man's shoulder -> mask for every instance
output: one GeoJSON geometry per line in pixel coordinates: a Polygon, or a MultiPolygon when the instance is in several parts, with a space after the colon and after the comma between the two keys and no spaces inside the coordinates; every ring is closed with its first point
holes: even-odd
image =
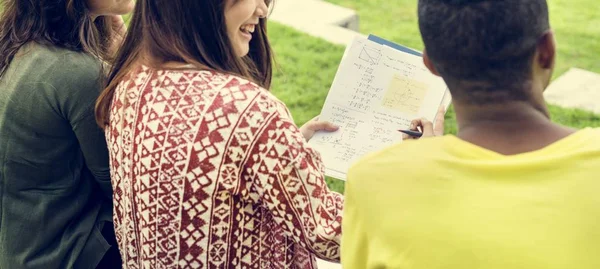
{"type": "Polygon", "coordinates": [[[588,152],[600,152],[600,127],[589,127],[581,130],[573,134],[577,139],[575,141],[574,139],[568,140],[578,148],[583,151],[588,152]]]}
{"type": "Polygon", "coordinates": [[[395,170],[404,170],[416,167],[415,165],[417,162],[420,166],[432,161],[440,155],[445,149],[445,145],[450,142],[448,137],[435,137],[433,138],[423,138],[419,140],[407,140],[386,148],[367,155],[361,159],[350,168],[349,175],[355,175],[363,173],[367,173],[371,176],[378,173],[388,173],[395,170]]]}
{"type": "MultiPolygon", "coordinates": [[[[597,137],[600,136],[600,127],[589,127],[591,128],[587,128],[583,130],[588,130],[590,135],[593,137],[597,137]]],[[[598,144],[600,144],[600,138],[598,141],[598,144]]]]}

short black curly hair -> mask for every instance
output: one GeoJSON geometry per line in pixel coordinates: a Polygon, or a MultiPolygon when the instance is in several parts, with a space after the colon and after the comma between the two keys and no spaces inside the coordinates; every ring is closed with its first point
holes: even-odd
{"type": "Polygon", "coordinates": [[[418,11],[420,29],[427,54],[437,70],[447,83],[455,98],[465,98],[472,102],[500,102],[508,100],[522,100],[527,98],[527,93],[523,90],[530,79],[533,58],[539,40],[550,28],[547,0],[419,0],[418,11]],[[459,88],[463,92],[456,92],[459,88]]]}

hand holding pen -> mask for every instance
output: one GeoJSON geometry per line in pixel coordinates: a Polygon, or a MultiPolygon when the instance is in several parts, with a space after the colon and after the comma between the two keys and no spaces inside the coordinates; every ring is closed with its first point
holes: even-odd
{"type": "Polygon", "coordinates": [[[444,136],[444,124],[445,110],[444,106],[440,106],[433,123],[425,118],[418,119],[412,120],[409,130],[398,130],[403,133],[403,139],[418,139],[422,137],[444,136]]]}

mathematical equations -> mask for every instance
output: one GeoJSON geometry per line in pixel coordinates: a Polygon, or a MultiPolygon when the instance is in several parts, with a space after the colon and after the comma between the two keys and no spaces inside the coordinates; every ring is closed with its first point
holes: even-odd
{"type": "Polygon", "coordinates": [[[348,45],[322,110],[320,120],[330,121],[339,126],[340,130],[333,133],[317,133],[309,143],[321,152],[328,176],[344,180],[349,167],[362,156],[402,141],[402,134],[397,130],[409,128],[410,122],[414,119],[422,117],[432,120],[441,104],[448,106],[450,102],[450,96],[444,81],[427,70],[418,52],[408,53],[406,48],[399,50],[399,45],[374,41],[366,38],[357,37],[348,45]]]}

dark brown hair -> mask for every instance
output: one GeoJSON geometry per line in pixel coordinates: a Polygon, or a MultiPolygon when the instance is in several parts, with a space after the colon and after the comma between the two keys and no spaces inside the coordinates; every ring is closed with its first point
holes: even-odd
{"type": "Polygon", "coordinates": [[[240,0],[171,0],[167,1],[155,0],[137,0],[127,35],[112,67],[105,90],[101,94],[96,104],[96,119],[99,125],[104,128],[109,122],[109,112],[116,87],[127,75],[131,70],[134,64],[143,57],[156,60],[151,67],[159,68],[161,64],[168,62],[182,62],[220,72],[235,74],[250,80],[267,89],[270,87],[272,75],[272,52],[267,38],[266,19],[260,19],[250,44],[249,54],[241,58],[236,55],[227,34],[225,19],[225,6],[240,0]]]}
{"type": "Polygon", "coordinates": [[[15,56],[24,45],[30,42],[59,47],[75,51],[89,53],[100,59],[106,60],[111,31],[109,31],[110,23],[109,19],[101,18],[94,21],[86,5],[84,0],[5,0],[2,14],[0,18],[0,77],[4,73],[15,56]]]}
{"type": "Polygon", "coordinates": [[[454,98],[476,103],[495,103],[516,100],[528,100],[528,83],[531,78],[531,70],[539,39],[550,29],[548,8],[546,0],[419,0],[418,11],[420,28],[426,51],[437,70],[447,83],[454,98]]]}

